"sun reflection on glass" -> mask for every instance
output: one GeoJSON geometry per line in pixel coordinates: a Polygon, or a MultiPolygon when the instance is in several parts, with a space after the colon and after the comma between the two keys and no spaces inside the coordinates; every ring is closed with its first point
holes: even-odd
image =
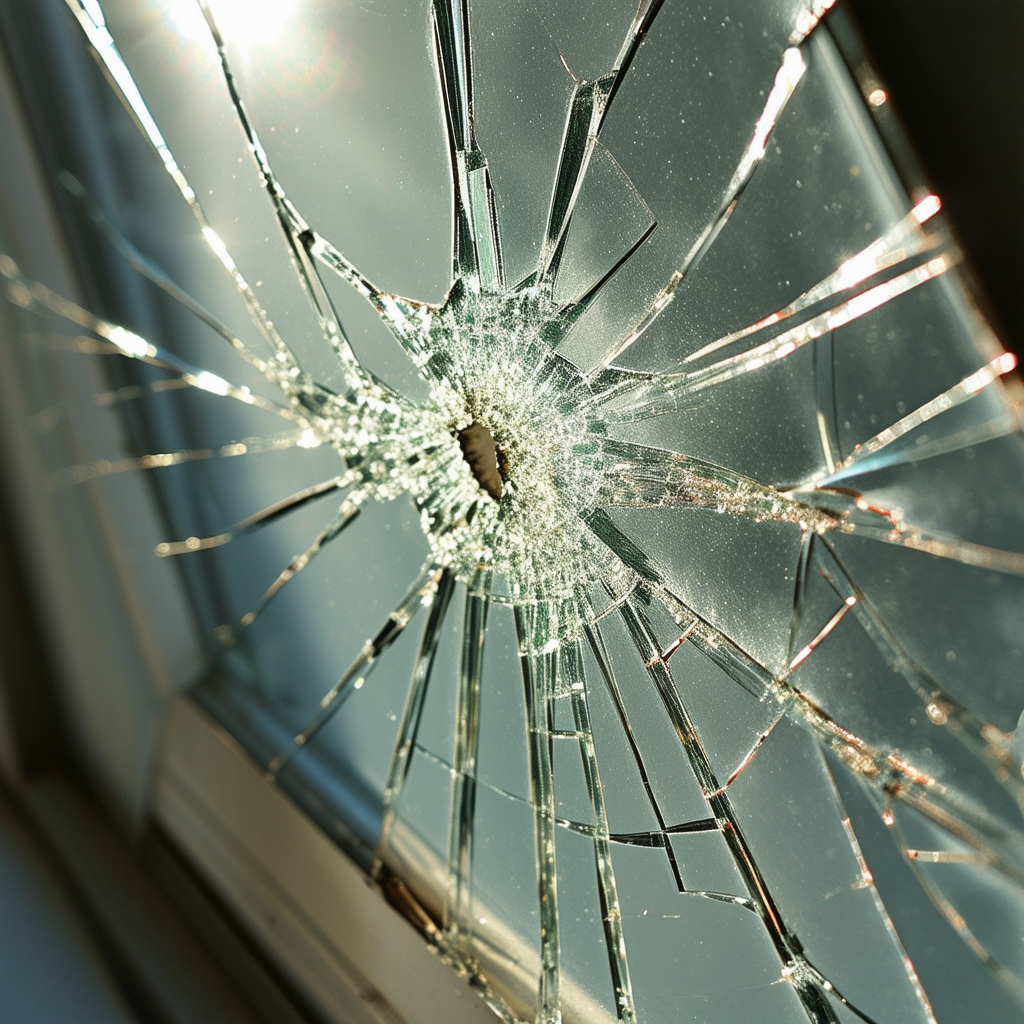
{"type": "MultiPolygon", "coordinates": [[[[243,48],[266,43],[276,39],[302,5],[301,0],[209,0],[201,5],[208,6],[225,36],[243,48]]],[[[179,33],[191,39],[205,42],[209,37],[209,32],[199,4],[192,0],[170,0],[168,7],[169,15],[179,33]]]]}

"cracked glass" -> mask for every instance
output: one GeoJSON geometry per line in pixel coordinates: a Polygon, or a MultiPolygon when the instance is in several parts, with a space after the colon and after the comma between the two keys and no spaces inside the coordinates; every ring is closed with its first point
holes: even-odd
{"type": "Polygon", "coordinates": [[[77,303],[0,256],[7,304],[27,322],[24,361],[43,351],[28,430],[50,461],[55,494],[150,470],[169,531],[151,555],[178,565],[209,646],[195,696],[354,858],[432,947],[507,1021],[901,1022],[1020,1019],[1024,1002],[1021,710],[1024,706],[1024,454],[1015,366],[971,302],[940,201],[901,164],[886,96],[831,2],[384,2],[142,3],[66,0],[76,44],[95,55],[111,110],[104,145],[125,153],[120,182],[91,181],[87,161],[57,166],[55,188],[93,246],[134,281],[135,298],[77,303]],[[103,362],[109,385],[81,404],[53,384],[53,367],[72,377],[83,360],[103,362]],[[95,416],[121,417],[102,451],[53,441],[95,416]]]}

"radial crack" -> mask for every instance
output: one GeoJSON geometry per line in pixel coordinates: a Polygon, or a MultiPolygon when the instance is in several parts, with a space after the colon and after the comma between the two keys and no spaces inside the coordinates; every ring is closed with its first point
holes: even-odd
{"type": "Polygon", "coordinates": [[[620,392],[599,396],[599,405],[615,400],[616,406],[603,414],[608,423],[632,421],[674,412],[682,406],[680,400],[689,394],[730,381],[741,375],[762,370],[789,356],[807,344],[869,313],[895,298],[940,276],[958,263],[961,258],[959,251],[951,250],[869,289],[754,347],[696,370],[667,374],[651,380],[637,378],[633,384],[634,394],[629,402],[618,402],[620,392]]]}
{"type": "Polygon", "coordinates": [[[421,639],[384,788],[382,824],[371,870],[371,877],[379,878],[388,852],[402,794],[411,763],[411,755],[415,748],[425,700],[442,631],[453,592],[455,580],[450,573],[445,572],[439,581],[436,592],[421,639]]]}
{"type": "Polygon", "coordinates": [[[241,632],[250,626],[262,613],[270,602],[282,589],[289,582],[309,565],[311,561],[355,519],[366,496],[364,492],[355,491],[344,500],[333,518],[301,555],[293,557],[262,595],[254,608],[242,616],[235,625],[221,625],[215,631],[216,637],[227,646],[233,644],[241,632]]]}
{"type": "Polygon", "coordinates": [[[237,538],[248,534],[267,525],[325,495],[350,485],[353,478],[340,476],[303,489],[252,514],[220,533],[201,538],[192,536],[182,541],[168,541],[156,544],[155,553],[160,557],[179,555],[221,546],[237,538]]]}
{"type": "Polygon", "coordinates": [[[321,700],[319,710],[306,727],[294,737],[290,748],[271,760],[267,767],[268,776],[277,777],[286,764],[311,740],[355,690],[360,689],[380,657],[398,638],[419,609],[432,603],[444,571],[433,563],[427,563],[403,600],[392,612],[374,637],[366,641],[357,657],[321,700]]]}
{"type": "Polygon", "coordinates": [[[531,803],[534,810],[534,828],[541,957],[536,1019],[544,1024],[560,1021],[561,952],[560,948],[555,833],[555,807],[552,738],[553,706],[561,653],[558,646],[551,650],[545,621],[547,606],[517,605],[514,610],[526,702],[531,803]]]}
{"type": "MultiPolygon", "coordinates": [[[[658,840],[657,844],[664,849],[677,889],[684,892],[685,886],[673,846],[663,838],[671,831],[655,793],[638,741],[629,719],[622,694],[599,625],[595,622],[587,627],[586,636],[602,678],[613,702],[620,726],[628,744],[649,804],[659,825],[658,840]]],[[[628,841],[624,836],[614,836],[615,841],[624,842],[628,841]]],[[[650,838],[653,846],[653,837],[645,833],[645,838],[650,838]]]]}
{"type": "Polygon", "coordinates": [[[455,216],[453,247],[453,278],[466,277],[485,292],[498,293],[504,291],[503,264],[494,196],[486,160],[475,139],[473,111],[471,53],[468,5],[467,0],[433,0],[431,8],[439,74],[446,112],[455,216]]]}
{"type": "MultiPolygon", "coordinates": [[[[941,915],[976,958],[1020,1008],[1024,1010],[1024,985],[1007,967],[994,957],[986,947],[975,935],[958,909],[931,880],[923,869],[920,860],[907,857],[907,863],[923,890],[941,915]]],[[[897,818],[891,813],[887,821],[898,849],[905,853],[908,848],[897,818]]]]}
{"type": "Polygon", "coordinates": [[[598,889],[601,902],[602,920],[616,1006],[619,1019],[630,1024],[637,1020],[622,923],[622,914],[610,849],[608,817],[591,723],[581,644],[577,641],[563,650],[561,669],[571,685],[571,699],[585,777],[595,823],[594,850],[598,889]]]}
{"type": "MultiPolygon", "coordinates": [[[[827,487],[854,475],[879,468],[879,463],[873,457],[901,438],[933,419],[973,398],[1001,377],[1015,369],[1018,360],[1012,353],[1004,352],[945,391],[923,404],[868,440],[856,445],[852,451],[819,486],[827,487]]],[[[998,421],[977,425],[969,434],[958,433],[951,437],[941,437],[885,460],[887,466],[906,461],[919,461],[1013,432],[1016,426],[1012,417],[1007,413],[998,421]]]]}
{"type": "Polygon", "coordinates": [[[79,0],[65,0],[68,6],[80,24],[92,48],[110,75],[115,91],[158,156],[165,170],[194,215],[207,246],[230,278],[249,311],[255,325],[274,350],[278,361],[299,376],[301,371],[293,354],[275,328],[272,321],[234,261],[220,237],[211,226],[193,188],[185,176],[157,125],[131,73],[121,55],[108,29],[99,4],[94,1],[86,4],[79,0]]]}
{"type": "Polygon", "coordinates": [[[218,375],[192,365],[137,333],[94,314],[54,292],[39,282],[26,280],[14,262],[7,254],[0,253],[0,275],[9,283],[6,294],[10,300],[21,307],[40,314],[46,312],[85,329],[102,339],[98,346],[89,350],[89,354],[115,354],[176,373],[185,385],[271,412],[285,419],[302,421],[292,409],[253,394],[248,387],[233,384],[218,375]]]}
{"type": "Polygon", "coordinates": [[[231,345],[240,356],[266,376],[268,369],[266,361],[257,356],[234,332],[176,283],[151,259],[139,251],[106,217],[82,185],[70,172],[63,171],[58,174],[58,180],[82,206],[90,220],[99,227],[114,246],[135,270],[158,287],[179,305],[213,330],[231,345]]]}
{"type": "Polygon", "coordinates": [[[601,439],[595,442],[607,465],[598,502],[607,507],[652,508],[684,505],[747,518],[756,521],[790,522],[799,526],[801,530],[824,534],[840,525],[840,520],[833,515],[799,501],[779,491],[733,471],[685,454],[609,439],[601,439]]]}
{"type": "Polygon", "coordinates": [[[476,772],[480,733],[480,707],[485,637],[490,601],[491,578],[485,575],[477,581],[476,592],[467,591],[463,618],[461,659],[459,671],[449,828],[448,866],[443,921],[448,940],[466,952],[465,946],[473,935],[472,882],[477,779],[476,772]]]}
{"type": "Polygon", "coordinates": [[[592,369],[591,374],[595,375],[610,364],[637,341],[672,301],[679,286],[709,251],[735,210],[739,200],[766,152],[767,142],[806,69],[799,49],[792,47],[785,51],[764,107],[755,127],[753,136],[742,154],[717,211],[697,238],[677,269],[632,331],[592,369]]]}
{"type": "MultiPolygon", "coordinates": [[[[364,387],[370,379],[379,386],[384,386],[378,379],[370,378],[356,357],[331,301],[318,276],[310,252],[315,251],[318,238],[288,199],[272,170],[268,156],[258,136],[239,93],[227,55],[225,44],[206,0],[197,0],[216,47],[224,79],[235,113],[260,172],[260,180],[273,204],[280,228],[286,239],[302,285],[324,336],[330,344],[338,358],[350,387],[355,390],[364,387]]],[[[373,295],[377,291],[348,263],[352,275],[373,295]]],[[[321,239],[320,249],[326,247],[321,239]]]]}
{"type": "Polygon", "coordinates": [[[838,269],[786,306],[742,329],[723,336],[685,357],[684,362],[693,362],[782,321],[819,303],[830,299],[863,283],[871,277],[941,245],[942,241],[938,236],[922,233],[919,228],[940,210],[940,202],[937,196],[929,195],[915,206],[911,212],[886,233],[840,265],[838,269]]]}
{"type": "Polygon", "coordinates": [[[541,252],[537,280],[550,286],[557,274],[572,217],[601,131],[615,95],[643,38],[661,7],[663,0],[642,0],[610,72],[590,82],[577,82],[568,109],[541,252]]]}
{"type": "Polygon", "coordinates": [[[167,453],[158,453],[115,459],[101,459],[64,468],[53,472],[47,477],[47,484],[53,490],[104,477],[132,471],[153,469],[218,458],[229,458],[306,446],[309,436],[305,431],[292,431],[268,437],[250,437],[213,448],[199,449],[183,449],[167,453]]]}
{"type": "MultiPolygon", "coordinates": [[[[679,694],[667,665],[657,659],[647,669],[677,734],[690,765],[721,831],[727,847],[782,963],[785,977],[790,981],[810,1021],[840,1024],[828,1003],[826,989],[803,955],[799,941],[786,925],[747,843],[728,794],[717,778],[694,723],[679,694]]],[[[647,665],[658,644],[636,599],[626,601],[620,611],[636,650],[647,665]]]]}
{"type": "Polygon", "coordinates": [[[903,967],[919,1004],[924,1012],[929,1024],[938,1024],[931,1006],[917,972],[876,887],[874,881],[849,817],[845,814],[846,808],[830,767],[826,761],[825,770],[835,799],[844,812],[841,824],[861,873],[863,886],[869,892],[878,914],[894,946],[898,950],[903,967]]]}
{"type": "Polygon", "coordinates": [[[971,712],[912,659],[872,602],[852,578],[834,548],[826,543],[825,548],[831,558],[831,564],[820,568],[819,573],[845,603],[854,600],[853,609],[861,627],[886,661],[901,677],[918,699],[929,720],[935,724],[947,726],[956,739],[988,768],[996,782],[1005,788],[1018,804],[1024,802],[1024,788],[1019,771],[1010,752],[990,741],[990,726],[971,712]]]}

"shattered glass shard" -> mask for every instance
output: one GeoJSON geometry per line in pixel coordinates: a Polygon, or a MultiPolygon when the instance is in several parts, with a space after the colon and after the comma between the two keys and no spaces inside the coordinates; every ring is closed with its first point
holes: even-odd
{"type": "MultiPolygon", "coordinates": [[[[564,3],[440,0],[416,7],[311,4],[295,44],[312,112],[297,113],[278,54],[230,36],[232,3],[65,3],[192,217],[206,266],[219,265],[234,296],[175,284],[149,254],[161,242],[121,231],[69,167],[60,184],[121,260],[193,319],[165,343],[81,308],[0,259],[8,302],[45,325],[71,324],[76,351],[156,368],[100,396],[104,410],[139,401],[152,453],[97,457],[52,471],[54,489],[143,468],[174,472],[192,498],[167,510],[180,533],[157,546],[158,556],[207,561],[192,576],[198,614],[216,637],[212,675],[195,690],[288,791],[345,841],[387,895],[505,1020],[899,1021],[956,1020],[950,988],[976,989],[985,1021],[1024,1011],[1024,825],[1017,725],[1024,702],[1020,630],[1024,605],[1024,453],[1013,357],[1001,351],[967,297],[936,196],[905,189],[872,121],[873,93],[863,96],[825,19],[832,2],[564,3]],[[185,447],[154,403],[160,391],[207,395],[193,426],[287,420],[288,431],[185,447]],[[228,477],[220,459],[285,452],[266,481],[228,477]],[[157,83],[175,59],[196,64],[173,99],[157,83]],[[301,552],[259,579],[271,552],[302,537],[301,552]],[[410,199],[373,181],[418,170],[410,199]],[[205,154],[185,119],[223,137],[205,154]],[[257,560],[229,553],[271,533],[257,560]],[[938,957],[929,945],[936,920],[951,938],[938,957]],[[351,792],[373,808],[355,821],[351,792]],[[322,498],[339,502],[323,525],[322,498]]],[[[33,419],[37,430],[74,411],[45,405],[33,419]]]]}

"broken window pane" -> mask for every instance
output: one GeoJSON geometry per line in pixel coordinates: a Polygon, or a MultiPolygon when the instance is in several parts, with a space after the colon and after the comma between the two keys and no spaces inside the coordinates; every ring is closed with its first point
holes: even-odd
{"type": "Polygon", "coordinates": [[[1014,368],[970,302],[937,197],[904,178],[883,143],[888,101],[825,2],[571,3],[273,4],[241,17],[235,4],[67,2],[78,35],[109,77],[110,125],[101,145],[126,151],[122,190],[100,180],[81,155],[56,154],[57,183],[75,229],[132,283],[90,312],[3,258],[7,302],[27,326],[26,364],[39,349],[66,369],[106,355],[110,382],[91,410],[70,405],[51,382],[29,422],[59,493],[151,469],[169,524],[154,555],[179,564],[208,644],[208,669],[194,694],[358,861],[436,950],[507,1020],[918,1021],[961,1019],[965,991],[983,1019],[1012,1019],[1023,1008],[1021,762],[1024,469],[1014,368]],[[111,448],[70,455],[51,435],[112,411],[126,424],[111,448]]]}

